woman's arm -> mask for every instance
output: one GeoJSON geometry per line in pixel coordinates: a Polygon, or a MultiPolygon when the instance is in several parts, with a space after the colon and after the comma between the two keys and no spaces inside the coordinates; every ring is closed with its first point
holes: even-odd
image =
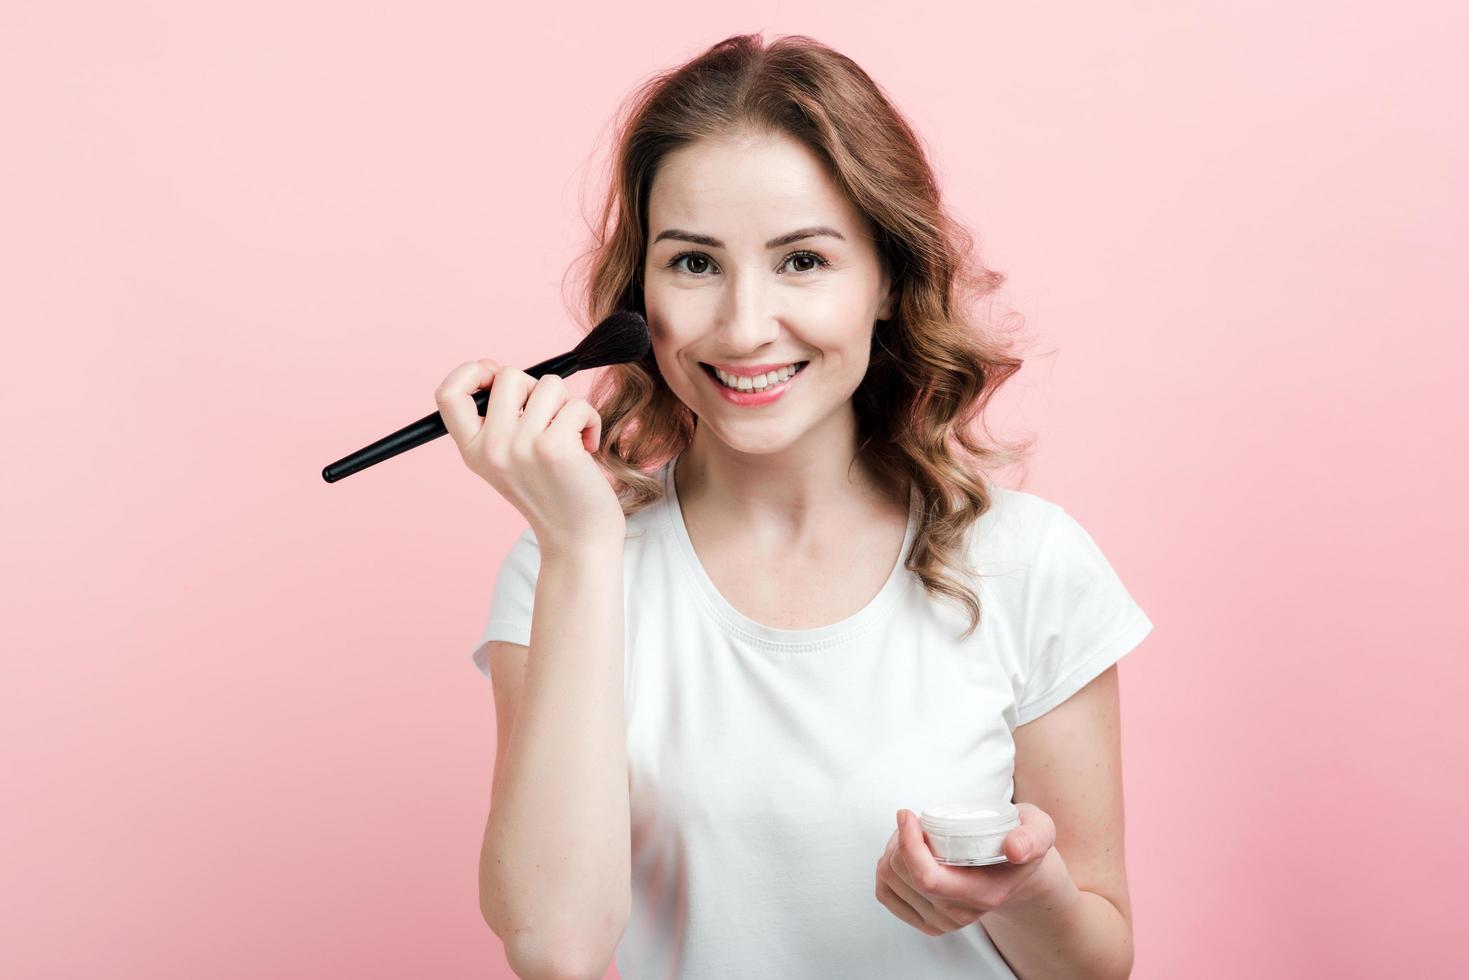
{"type": "Polygon", "coordinates": [[[1014,800],[1034,804],[1053,819],[1056,836],[1054,847],[1043,859],[1054,867],[1042,867],[999,907],[982,915],[979,920],[1016,975],[1024,980],[1054,977],[1127,978],[1133,963],[1131,912],[1123,850],[1124,813],[1121,776],[1119,686],[1115,664],[1063,703],[1015,730],[1014,800]]]}
{"type": "Polygon", "coordinates": [[[563,555],[543,549],[535,592],[529,657],[485,832],[480,867],[481,904],[487,921],[503,941],[512,967],[522,977],[602,977],[628,920],[630,905],[630,817],[623,702],[624,653],[622,541],[563,555]]]}

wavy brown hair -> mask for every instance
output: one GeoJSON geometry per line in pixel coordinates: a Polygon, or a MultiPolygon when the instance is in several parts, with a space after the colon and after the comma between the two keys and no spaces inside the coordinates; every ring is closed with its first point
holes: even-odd
{"type": "MultiPolygon", "coordinates": [[[[994,328],[972,311],[1006,280],[974,257],[973,237],[944,209],[935,176],[918,137],[875,82],[853,60],[806,36],[785,36],[765,46],[759,34],[730,36],[679,67],[653,75],[635,89],[618,115],[606,195],[591,226],[593,244],[578,260],[591,262],[582,290],[588,328],[619,309],[646,314],[641,279],[646,247],[648,196],[662,157],[697,140],[741,132],[783,133],[801,141],[826,163],[831,176],[872,224],[879,254],[899,295],[893,317],[874,325],[869,369],[853,396],[860,458],[890,487],[915,486],[922,498],[922,518],[906,565],[933,595],[958,601],[969,614],[968,636],[980,622],[980,602],[964,578],[975,574],[966,559],[965,530],[992,505],[985,470],[1024,460],[1033,440],[1002,446],[973,434],[993,393],[1024,363],[994,328]]],[[[695,417],[666,384],[651,350],[641,361],[611,366],[595,382],[588,397],[603,420],[598,457],[630,515],[658,499],[663,491],[652,471],[686,448],[694,432],[695,417]]]]}

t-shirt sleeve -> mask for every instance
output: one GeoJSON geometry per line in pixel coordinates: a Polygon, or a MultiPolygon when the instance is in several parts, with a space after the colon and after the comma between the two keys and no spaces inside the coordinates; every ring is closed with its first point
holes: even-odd
{"type": "Polygon", "coordinates": [[[1016,708],[1017,725],[1025,724],[1065,701],[1139,644],[1153,626],[1088,532],[1059,504],[1041,535],[1027,593],[1024,679],[1016,708]]]}
{"type": "Polygon", "coordinates": [[[476,667],[488,678],[490,673],[486,643],[495,639],[529,646],[534,596],[540,558],[539,547],[533,531],[527,527],[514,541],[501,563],[493,588],[488,619],[472,652],[472,659],[476,667]]]}

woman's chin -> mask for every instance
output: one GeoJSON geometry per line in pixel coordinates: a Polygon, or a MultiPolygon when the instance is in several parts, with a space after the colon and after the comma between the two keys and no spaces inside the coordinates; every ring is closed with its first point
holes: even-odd
{"type": "Polygon", "coordinates": [[[701,419],[701,426],[707,426],[719,442],[735,453],[752,456],[776,455],[790,450],[800,442],[805,429],[793,429],[788,419],[778,423],[773,420],[749,420],[716,426],[708,425],[708,419],[701,419]]]}

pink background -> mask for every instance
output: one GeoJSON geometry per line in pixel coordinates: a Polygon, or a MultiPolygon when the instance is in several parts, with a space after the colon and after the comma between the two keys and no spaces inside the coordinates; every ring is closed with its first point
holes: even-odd
{"type": "Polygon", "coordinates": [[[1064,504],[1092,532],[1158,628],[1122,667],[1128,838],[1139,978],[1461,976],[1469,969],[1462,941],[1466,759],[1465,289],[1469,154],[1461,4],[911,5],[682,5],[248,3],[11,3],[0,14],[0,309],[6,342],[3,670],[0,711],[7,802],[0,810],[0,975],[20,978],[509,977],[500,943],[478,916],[475,873],[495,747],[490,684],[469,663],[499,560],[521,520],[442,440],[333,486],[321,466],[434,409],[433,389],[456,364],[483,355],[524,366],[575,344],[561,289],[618,100],[641,79],[734,32],[809,33],[855,58],[885,87],[930,143],[953,209],[978,233],[986,261],[1011,276],[1003,298],[1025,315],[1038,352],[996,406],[999,432],[1042,436],[1031,470],[1005,481],[1064,504]]]}

